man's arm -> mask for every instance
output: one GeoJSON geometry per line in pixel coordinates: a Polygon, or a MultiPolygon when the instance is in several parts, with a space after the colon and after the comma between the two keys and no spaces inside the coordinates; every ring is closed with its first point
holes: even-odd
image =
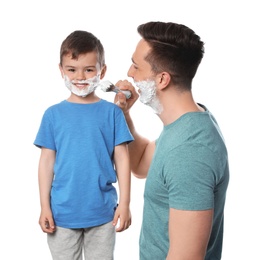
{"type": "Polygon", "coordinates": [[[169,220],[169,237],[170,245],[168,253],[166,260],[175,260],[179,259],[192,260],[203,260],[205,256],[211,230],[213,218],[213,210],[195,211],[189,211],[177,210],[170,207],[169,220]]]}
{"type": "Polygon", "coordinates": [[[129,151],[132,172],[136,178],[146,178],[150,165],[153,155],[155,148],[155,142],[151,142],[146,138],[142,136],[137,132],[135,128],[132,120],[130,116],[129,112],[125,115],[127,123],[132,134],[134,138],[134,141],[129,143],[128,147],[129,151]]]}
{"type": "Polygon", "coordinates": [[[130,99],[126,99],[126,96],[122,93],[118,93],[115,98],[115,103],[123,110],[127,123],[132,134],[134,138],[133,142],[129,143],[128,147],[129,151],[130,159],[131,170],[135,177],[140,178],[146,178],[150,165],[153,155],[155,148],[155,142],[151,142],[146,138],[140,135],[136,130],[132,119],[130,115],[130,109],[134,104],[137,100],[139,96],[132,84],[126,80],[122,81],[118,81],[116,85],[121,89],[131,91],[132,95],[130,99]]]}

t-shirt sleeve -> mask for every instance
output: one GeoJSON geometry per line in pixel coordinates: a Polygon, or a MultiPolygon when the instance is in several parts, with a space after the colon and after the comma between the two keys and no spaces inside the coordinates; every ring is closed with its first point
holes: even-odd
{"type": "Polygon", "coordinates": [[[130,131],[123,113],[121,109],[118,106],[115,112],[115,146],[116,146],[123,143],[129,143],[134,140],[134,139],[130,131]]]}
{"type": "Polygon", "coordinates": [[[201,145],[183,145],[182,147],[176,148],[175,152],[171,152],[166,158],[164,165],[164,178],[168,189],[169,197],[169,203],[170,207],[182,210],[203,210],[212,209],[214,206],[214,198],[215,178],[214,169],[216,169],[215,155],[208,148],[201,145]]]}
{"type": "Polygon", "coordinates": [[[41,123],[34,142],[34,145],[40,148],[44,147],[52,150],[56,150],[56,148],[54,138],[54,133],[52,125],[51,114],[49,110],[46,110],[42,118],[41,123]]]}

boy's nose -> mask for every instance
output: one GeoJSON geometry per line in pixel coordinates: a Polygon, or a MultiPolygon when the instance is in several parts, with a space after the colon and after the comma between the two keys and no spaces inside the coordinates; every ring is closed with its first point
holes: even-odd
{"type": "Polygon", "coordinates": [[[77,75],[77,80],[85,80],[86,78],[85,77],[85,73],[82,71],[78,71],[76,77],[77,75]]]}

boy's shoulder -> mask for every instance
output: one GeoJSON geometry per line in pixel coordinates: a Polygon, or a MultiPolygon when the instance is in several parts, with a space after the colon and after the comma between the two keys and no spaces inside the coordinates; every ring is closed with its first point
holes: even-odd
{"type": "Polygon", "coordinates": [[[62,101],[51,105],[45,109],[45,113],[55,110],[60,107],[65,106],[67,102],[65,101],[67,100],[64,100],[62,101]]]}
{"type": "Polygon", "coordinates": [[[102,105],[114,108],[118,110],[119,108],[121,111],[121,108],[117,105],[114,103],[104,99],[101,99],[100,102],[102,105]]]}

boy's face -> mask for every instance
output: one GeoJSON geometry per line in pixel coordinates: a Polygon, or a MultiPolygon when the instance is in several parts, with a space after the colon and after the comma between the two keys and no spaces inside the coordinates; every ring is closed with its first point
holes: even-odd
{"type": "Polygon", "coordinates": [[[98,84],[99,80],[103,78],[106,70],[106,65],[101,69],[97,60],[97,52],[89,52],[91,53],[82,54],[76,59],[72,59],[71,53],[63,57],[62,62],[59,66],[61,74],[65,81],[66,87],[75,95],[84,97],[88,95],[93,92],[96,88],[98,84]]]}
{"type": "Polygon", "coordinates": [[[82,54],[76,59],[72,59],[72,57],[71,53],[63,57],[62,62],[63,63],[60,65],[60,69],[63,79],[65,75],[72,81],[81,81],[92,78],[93,77],[99,74],[100,74],[100,67],[97,61],[97,53],[95,52],[89,52],[91,53],[82,54]]]}

